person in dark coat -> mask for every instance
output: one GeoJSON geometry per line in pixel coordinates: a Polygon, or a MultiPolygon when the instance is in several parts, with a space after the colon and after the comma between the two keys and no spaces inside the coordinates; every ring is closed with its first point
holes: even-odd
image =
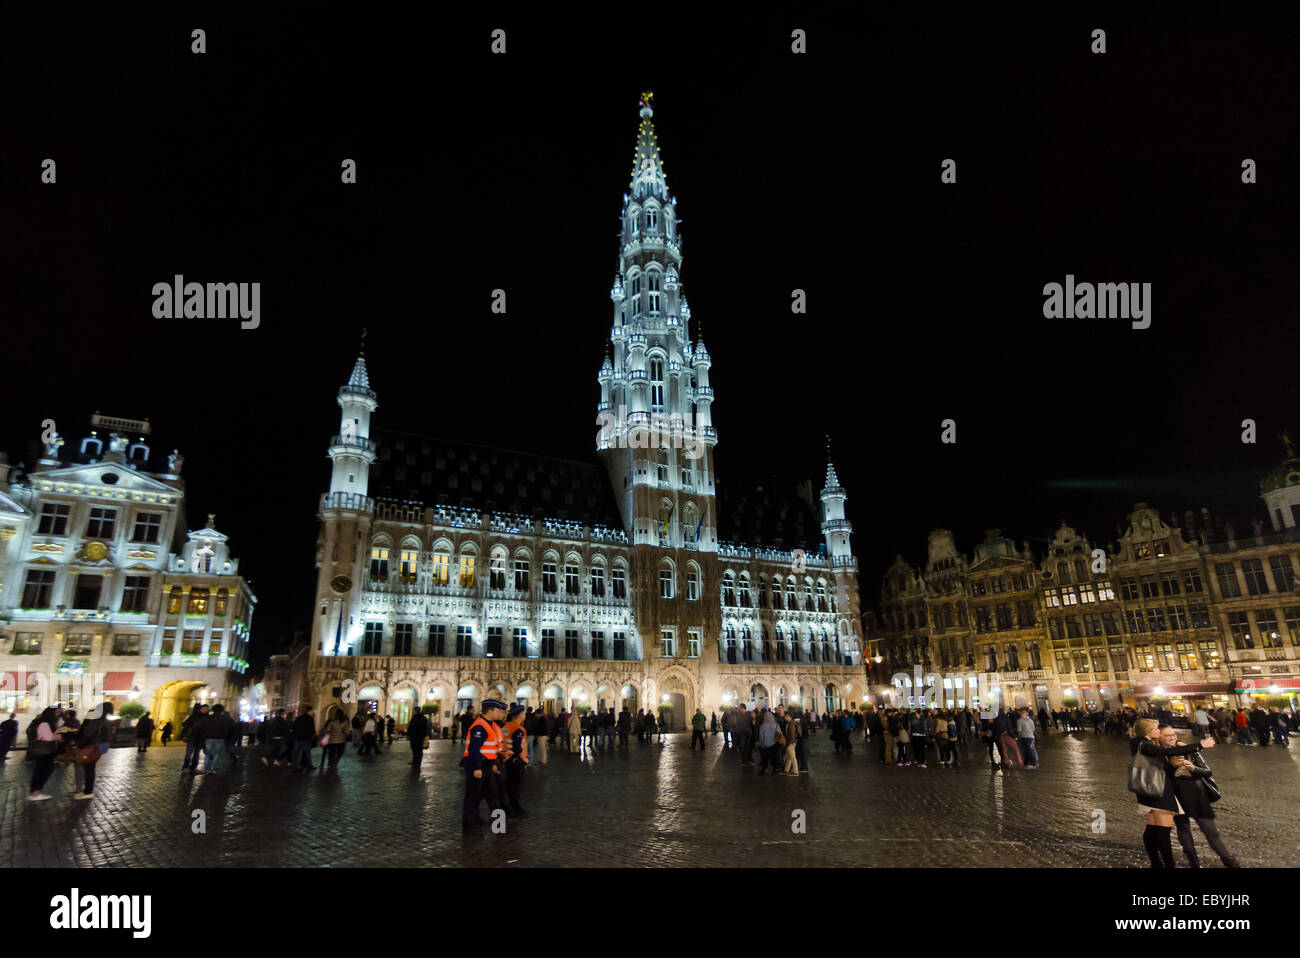
{"type": "Polygon", "coordinates": [[[293,743],[291,761],[293,771],[311,771],[316,768],[312,758],[312,751],[316,744],[317,737],[315,720],[313,714],[314,707],[308,704],[293,721],[291,734],[293,743]]]}
{"type": "Polygon", "coordinates": [[[135,737],[138,748],[138,752],[142,753],[146,751],[151,742],[155,726],[149,712],[146,712],[137,724],[135,732],[135,737]]]}
{"type": "MultiPolygon", "coordinates": [[[[92,746],[98,749],[101,755],[108,751],[112,727],[109,721],[113,714],[114,708],[112,702],[105,702],[99,707],[90,711],[85,721],[78,730],[75,747],[80,749],[92,746]]],[[[93,798],[97,760],[80,766],[84,776],[84,786],[80,791],[74,794],[73,798],[84,800],[93,798]]]]}
{"type": "Polygon", "coordinates": [[[1249,723],[1259,739],[1259,746],[1264,747],[1269,747],[1270,725],[1268,715],[1263,709],[1257,706],[1249,712],[1249,723]]]}
{"type": "Polygon", "coordinates": [[[412,753],[411,765],[418,766],[423,763],[424,742],[429,733],[429,721],[423,712],[417,712],[409,721],[406,734],[412,753]]]}
{"type": "Polygon", "coordinates": [[[160,739],[162,746],[167,746],[174,732],[174,724],[169,720],[162,728],[160,739]]]}
{"type": "Polygon", "coordinates": [[[1170,834],[1174,826],[1174,816],[1183,813],[1174,785],[1175,776],[1168,760],[1175,757],[1186,757],[1215,745],[1212,738],[1203,739],[1199,744],[1169,747],[1163,745],[1158,720],[1144,717],[1136,722],[1130,748],[1135,760],[1139,753],[1149,760],[1154,760],[1166,770],[1163,792],[1158,796],[1135,793],[1139,808],[1147,812],[1143,841],[1153,868],[1173,868],[1174,864],[1170,834]]]}
{"type": "MultiPolygon", "coordinates": [[[[1219,855],[1225,867],[1241,867],[1223,843],[1214,820],[1213,803],[1221,797],[1209,766],[1199,751],[1186,757],[1176,756],[1168,759],[1176,797],[1184,812],[1174,816],[1174,823],[1180,843],[1192,868],[1201,868],[1195,847],[1191,821],[1195,820],[1212,849],[1219,855]]],[[[1166,748],[1179,745],[1176,730],[1171,727],[1160,727],[1161,742],[1166,748]]]]}
{"type": "Polygon", "coordinates": [[[11,713],[6,721],[0,724],[0,765],[7,761],[7,753],[14,748],[18,732],[18,724],[15,713],[11,713]]]}
{"type": "Polygon", "coordinates": [[[387,715],[386,722],[387,742],[390,746],[393,740],[396,723],[394,718],[390,715],[387,715]]]}

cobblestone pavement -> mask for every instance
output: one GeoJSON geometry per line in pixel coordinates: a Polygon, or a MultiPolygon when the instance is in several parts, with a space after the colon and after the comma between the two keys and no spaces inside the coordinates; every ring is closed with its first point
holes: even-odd
{"type": "MultiPolygon", "coordinates": [[[[404,741],[377,757],[359,758],[351,747],[338,770],[303,774],[265,767],[254,758],[222,774],[182,774],[183,748],[115,749],[102,759],[93,801],[73,801],[72,767],[59,767],[46,789],[55,799],[35,804],[24,801],[31,767],[15,752],[0,772],[0,867],[103,866],[119,867],[572,866],[756,865],[761,866],[1020,866],[1144,867],[1143,818],[1125,787],[1128,740],[1052,732],[1041,745],[1042,770],[993,773],[981,750],[965,749],[966,766],[954,769],[882,766],[859,736],[849,759],[835,755],[824,732],[811,739],[810,776],[757,776],[711,735],[704,753],[690,751],[688,734],[666,735],[666,746],[631,744],[627,751],[597,751],[589,758],[553,750],[548,766],[530,771],[523,799],[530,817],[509,824],[507,834],[462,837],[459,826],[464,774],[456,768],[461,748],[437,741],[414,770],[404,741]],[[794,810],[806,812],[806,835],[791,832],[794,810]],[[194,811],[205,812],[206,834],[193,833],[194,811]],[[1093,833],[1094,809],[1105,812],[1105,833],[1093,833]]],[[[1300,748],[1219,746],[1206,754],[1225,797],[1216,808],[1227,845],[1246,866],[1300,866],[1300,828],[1288,807],[1300,778],[1300,748]]],[[[1220,865],[1198,837],[1203,863],[1220,865]]]]}

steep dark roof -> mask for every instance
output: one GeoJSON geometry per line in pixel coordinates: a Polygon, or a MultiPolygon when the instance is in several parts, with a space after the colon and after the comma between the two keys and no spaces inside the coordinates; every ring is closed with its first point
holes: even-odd
{"type": "Polygon", "coordinates": [[[605,468],[597,462],[583,463],[394,431],[380,431],[373,437],[378,445],[377,459],[371,470],[369,489],[373,497],[418,502],[426,506],[443,505],[474,508],[482,511],[577,521],[587,525],[602,525],[618,529],[623,527],[605,468]]]}
{"type": "Polygon", "coordinates": [[[800,548],[815,555],[824,543],[821,528],[820,511],[809,504],[806,497],[811,495],[811,485],[794,486],[778,482],[759,483],[727,480],[719,477],[716,481],[720,541],[748,547],[758,546],[788,550],[800,548]]]}

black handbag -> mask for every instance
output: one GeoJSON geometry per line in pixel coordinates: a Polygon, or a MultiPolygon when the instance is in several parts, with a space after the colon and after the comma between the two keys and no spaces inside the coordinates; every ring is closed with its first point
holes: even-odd
{"type": "Polygon", "coordinates": [[[1163,759],[1144,755],[1140,747],[1133,757],[1128,773],[1128,790],[1137,794],[1139,798],[1153,801],[1163,799],[1167,778],[1167,774],[1163,759]]]}
{"type": "Polygon", "coordinates": [[[29,752],[34,756],[46,756],[56,754],[58,747],[58,743],[52,741],[36,739],[29,747],[29,752]]]}

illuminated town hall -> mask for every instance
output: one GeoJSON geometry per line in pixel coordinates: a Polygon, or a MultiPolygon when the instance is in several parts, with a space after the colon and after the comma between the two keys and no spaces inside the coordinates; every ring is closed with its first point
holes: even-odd
{"type": "Polygon", "coordinates": [[[607,355],[597,374],[596,454],[588,464],[383,430],[377,391],[363,355],[338,393],[341,427],[329,446],[333,477],[321,503],[308,693],[319,711],[336,704],[391,713],[400,723],[423,707],[437,728],[467,705],[492,696],[556,711],[573,707],[670,708],[672,727],[682,728],[697,707],[711,712],[734,703],[795,704],[826,711],[866,699],[867,671],[861,653],[859,595],[843,489],[829,460],[819,496],[808,482],[783,498],[772,489],[728,487],[715,477],[712,364],[681,287],[682,242],[657,143],[651,96],[643,96],[630,187],[624,199],[607,355]]]}

